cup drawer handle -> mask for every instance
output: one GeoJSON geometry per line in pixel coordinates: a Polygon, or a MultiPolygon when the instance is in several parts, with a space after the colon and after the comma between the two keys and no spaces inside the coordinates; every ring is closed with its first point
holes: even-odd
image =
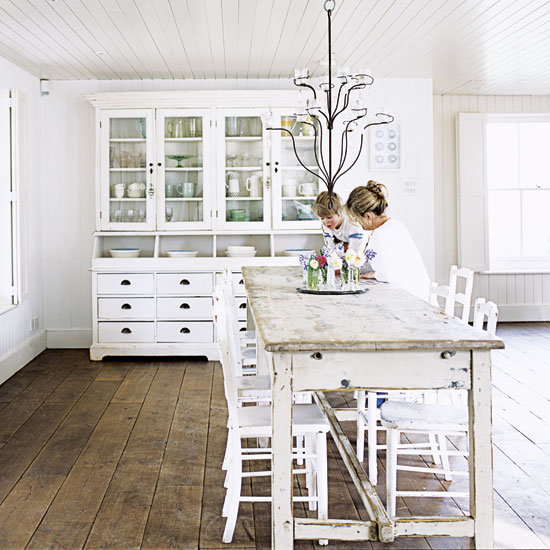
{"type": "Polygon", "coordinates": [[[181,309],[190,309],[191,306],[187,303],[182,303],[180,306],[181,309]]]}
{"type": "Polygon", "coordinates": [[[132,306],[130,304],[126,303],[124,303],[121,307],[121,309],[126,310],[132,309],[132,306]]]}
{"type": "Polygon", "coordinates": [[[246,327],[243,327],[238,330],[241,332],[246,332],[247,328],[246,330],[246,327]]]}
{"type": "Polygon", "coordinates": [[[245,280],[241,279],[238,284],[240,285],[244,285],[244,281],[245,280]]]}
{"type": "Polygon", "coordinates": [[[120,284],[124,286],[128,286],[132,284],[131,283],[129,280],[125,279],[123,280],[122,280],[120,284]]]}
{"type": "Polygon", "coordinates": [[[183,327],[180,331],[180,333],[185,334],[189,334],[191,332],[189,328],[185,327],[183,327]]]}
{"type": "Polygon", "coordinates": [[[191,284],[189,280],[185,279],[182,279],[179,284],[182,285],[189,285],[191,284]]]}
{"type": "Polygon", "coordinates": [[[123,328],[121,331],[122,334],[130,334],[132,332],[130,328],[123,328]]]}
{"type": "Polygon", "coordinates": [[[247,308],[247,304],[245,303],[243,303],[239,305],[240,310],[241,309],[245,309],[247,308]]]}

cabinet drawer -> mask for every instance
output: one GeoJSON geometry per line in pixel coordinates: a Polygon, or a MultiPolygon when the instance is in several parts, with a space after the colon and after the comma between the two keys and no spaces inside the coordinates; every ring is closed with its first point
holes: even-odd
{"type": "Polygon", "coordinates": [[[237,316],[239,320],[246,320],[247,318],[247,298],[245,297],[236,297],[235,300],[237,311],[237,316]]]}
{"type": "Polygon", "coordinates": [[[168,297],[157,299],[157,318],[186,319],[205,319],[212,320],[213,316],[213,306],[211,297],[168,297]]]}
{"type": "Polygon", "coordinates": [[[157,322],[157,342],[177,342],[200,343],[206,343],[213,342],[213,322],[170,322],[157,322]]]}
{"type": "Polygon", "coordinates": [[[97,294],[153,294],[154,290],[154,279],[152,273],[128,274],[111,274],[101,273],[97,275],[97,294]]]}
{"type": "Polygon", "coordinates": [[[213,289],[212,281],[213,283],[212,273],[161,273],[157,275],[157,294],[211,294],[213,289]]]}
{"type": "Polygon", "coordinates": [[[154,322],[98,322],[98,341],[101,343],[122,343],[131,342],[154,343],[154,322]]]}
{"type": "Polygon", "coordinates": [[[131,298],[98,298],[98,317],[101,319],[154,319],[154,298],[131,298]]]}
{"type": "MultiPolygon", "coordinates": [[[[241,272],[232,273],[232,278],[234,289],[236,295],[246,295],[246,293],[243,276],[241,272]]],[[[218,273],[216,276],[216,285],[222,285],[222,273],[218,273]]]]}

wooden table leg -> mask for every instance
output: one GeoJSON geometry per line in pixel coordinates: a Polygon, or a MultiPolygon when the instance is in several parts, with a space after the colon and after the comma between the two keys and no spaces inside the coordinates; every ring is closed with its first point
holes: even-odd
{"type": "Polygon", "coordinates": [[[492,549],[494,536],[493,499],[492,450],[492,438],[491,375],[490,352],[484,351],[472,351],[472,389],[468,392],[469,398],[469,457],[470,479],[470,513],[475,522],[472,546],[479,549],[492,549]]]}
{"type": "Polygon", "coordinates": [[[292,358],[290,354],[281,354],[273,353],[272,358],[272,491],[272,550],[292,550],[294,539],[294,523],[292,501],[292,398],[292,358]]]}

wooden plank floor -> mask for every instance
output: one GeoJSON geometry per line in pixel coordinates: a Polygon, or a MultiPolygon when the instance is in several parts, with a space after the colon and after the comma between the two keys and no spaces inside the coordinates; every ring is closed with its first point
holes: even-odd
{"type": "MultiPolygon", "coordinates": [[[[221,466],[226,438],[226,414],[220,365],[204,361],[148,360],[89,362],[86,350],[47,350],[0,387],[0,549],[96,548],[131,549],[270,549],[270,504],[242,505],[232,546],[221,543],[224,521],[220,515],[224,494],[221,466]]],[[[505,340],[506,349],[493,354],[495,521],[495,539],[497,548],[550,548],[550,390],[550,323],[501,324],[497,333],[505,340]]],[[[329,439],[329,516],[367,519],[355,489],[333,445],[329,439]]],[[[405,499],[398,501],[399,515],[463,514],[469,504],[463,499],[405,499]]],[[[420,538],[398,540],[393,545],[333,542],[328,546],[339,550],[369,548],[468,548],[467,539],[420,538]]],[[[443,490],[451,485],[432,475],[401,472],[400,489],[443,490]]],[[[257,494],[269,494],[269,479],[259,478],[247,482],[243,490],[257,494]]],[[[384,455],[380,452],[378,490],[384,499],[384,455]]],[[[335,405],[349,401],[349,394],[335,394],[330,397],[335,405]]],[[[453,491],[467,486],[466,478],[451,483],[453,491]]],[[[318,544],[302,540],[295,547],[313,549],[318,544]]],[[[303,505],[296,505],[296,515],[310,514],[303,505]]],[[[460,449],[465,442],[455,437],[449,442],[460,449]]],[[[355,440],[354,425],[347,425],[351,441],[355,440]]],[[[455,458],[456,466],[464,466],[464,459],[455,458]]],[[[304,489],[297,483],[296,493],[304,489]]],[[[420,459],[409,458],[412,465],[420,459]]]]}

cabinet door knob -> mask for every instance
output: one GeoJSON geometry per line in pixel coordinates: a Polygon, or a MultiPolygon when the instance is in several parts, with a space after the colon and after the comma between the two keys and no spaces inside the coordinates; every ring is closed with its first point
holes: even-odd
{"type": "Polygon", "coordinates": [[[180,333],[187,334],[191,332],[189,328],[185,327],[183,327],[180,331],[180,333]]]}
{"type": "Polygon", "coordinates": [[[181,309],[190,309],[190,305],[186,303],[182,303],[180,306],[181,309]]]}
{"type": "Polygon", "coordinates": [[[185,279],[183,279],[180,281],[180,285],[189,285],[191,284],[189,280],[185,279]]]}
{"type": "Polygon", "coordinates": [[[121,331],[122,334],[130,334],[132,332],[130,328],[123,328],[121,331]]]}
{"type": "Polygon", "coordinates": [[[125,279],[123,280],[122,280],[120,284],[124,286],[128,286],[132,284],[131,283],[129,280],[125,279]]]}
{"type": "Polygon", "coordinates": [[[245,309],[247,308],[247,304],[245,303],[243,303],[239,305],[240,310],[241,309],[245,309]]]}
{"type": "Polygon", "coordinates": [[[132,309],[132,306],[130,304],[126,303],[121,306],[121,309],[127,310],[132,309]]]}

